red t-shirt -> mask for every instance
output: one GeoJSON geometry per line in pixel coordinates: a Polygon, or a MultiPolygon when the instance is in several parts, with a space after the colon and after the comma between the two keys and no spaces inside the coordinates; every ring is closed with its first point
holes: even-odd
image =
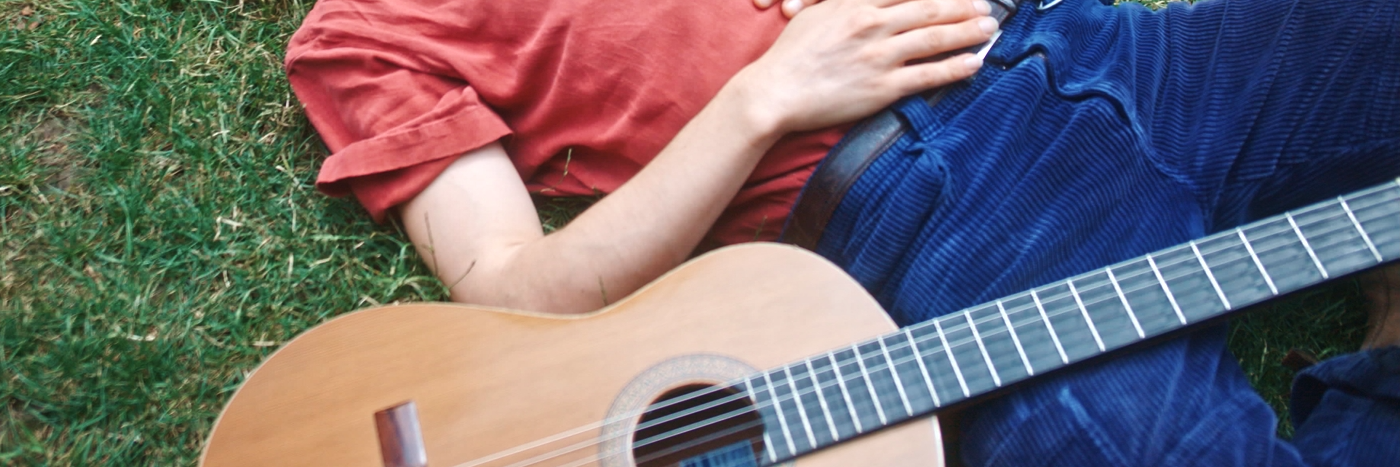
{"type": "MultiPolygon", "coordinates": [[[[323,164],[316,184],[323,192],[338,196],[353,193],[378,221],[391,208],[414,197],[460,154],[500,139],[530,191],[538,194],[570,196],[612,192],[655,156],[738,70],[761,55],[787,23],[776,9],[757,11],[748,1],[640,0],[320,0],[292,39],[285,61],[290,82],[311,120],[333,153],[323,164]]],[[[709,245],[775,239],[813,167],[840,138],[841,129],[785,137],[766,155],[707,238],[709,245]]]]}

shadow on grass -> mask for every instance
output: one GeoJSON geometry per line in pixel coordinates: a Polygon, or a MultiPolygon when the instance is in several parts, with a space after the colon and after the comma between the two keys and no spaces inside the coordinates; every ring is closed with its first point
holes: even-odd
{"type": "Polygon", "coordinates": [[[1365,299],[1355,278],[1349,277],[1338,280],[1255,307],[1242,317],[1231,320],[1228,344],[1251,383],[1280,418],[1278,433],[1281,437],[1291,438],[1294,426],[1289,422],[1288,400],[1290,385],[1295,372],[1282,364],[1284,357],[1292,348],[1308,352],[1322,359],[1357,351],[1366,331],[1365,299]]]}

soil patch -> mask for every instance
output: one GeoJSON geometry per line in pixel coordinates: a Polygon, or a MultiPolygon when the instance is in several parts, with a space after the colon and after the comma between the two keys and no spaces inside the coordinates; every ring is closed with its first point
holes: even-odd
{"type": "Polygon", "coordinates": [[[64,191],[70,191],[83,173],[85,159],[71,149],[71,145],[84,128],[72,116],[48,114],[32,130],[20,139],[20,145],[33,145],[38,148],[35,154],[41,185],[51,186],[64,191]]]}

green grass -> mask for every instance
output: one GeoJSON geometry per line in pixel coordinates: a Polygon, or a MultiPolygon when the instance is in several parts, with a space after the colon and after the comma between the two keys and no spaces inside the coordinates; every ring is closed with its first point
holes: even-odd
{"type": "Polygon", "coordinates": [[[0,2],[0,113],[6,123],[0,130],[0,325],[0,458],[17,465],[192,464],[216,413],[245,373],[282,341],[335,314],[377,303],[443,299],[442,287],[421,266],[411,247],[392,226],[375,226],[349,201],[324,198],[311,187],[317,165],[326,153],[289,92],[281,71],[281,49],[311,3],[277,2],[64,1],[35,4],[0,2]]]}
{"type": "Polygon", "coordinates": [[[1288,420],[1288,395],[1294,372],[1281,363],[1290,348],[1306,351],[1322,359],[1356,351],[1363,339],[1366,329],[1365,301],[1357,280],[1348,278],[1331,282],[1317,288],[1301,292],[1277,301],[1260,305],[1243,317],[1232,321],[1228,344],[1252,384],[1280,417],[1278,435],[1291,438],[1294,428],[1288,420]]]}
{"type": "MultiPolygon", "coordinates": [[[[0,465],[192,465],[220,407],[259,360],[294,335],[337,314],[374,304],[444,299],[445,295],[395,225],[374,225],[352,201],[317,195],[311,182],[326,151],[300,111],[281,73],[281,50],[312,4],[309,0],[186,1],[178,0],[56,0],[40,3],[0,0],[0,189],[0,465]]],[[[1300,345],[1324,356],[1355,348],[1361,327],[1356,294],[1344,285],[1281,306],[1285,314],[1253,317],[1236,327],[1232,345],[1269,401],[1281,402],[1288,373],[1277,364],[1281,350],[1300,345]]],[[[556,228],[589,201],[543,201],[547,228],[556,228]]]]}

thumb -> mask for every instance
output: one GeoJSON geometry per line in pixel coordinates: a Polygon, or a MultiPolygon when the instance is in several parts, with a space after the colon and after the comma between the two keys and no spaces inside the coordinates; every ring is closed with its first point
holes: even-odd
{"type": "MultiPolygon", "coordinates": [[[[815,4],[823,0],[784,0],[781,8],[786,17],[791,18],[795,17],[795,15],[806,7],[807,7],[815,4]]],[[[775,0],[754,0],[757,1],[766,1],[771,2],[775,0]]]]}

